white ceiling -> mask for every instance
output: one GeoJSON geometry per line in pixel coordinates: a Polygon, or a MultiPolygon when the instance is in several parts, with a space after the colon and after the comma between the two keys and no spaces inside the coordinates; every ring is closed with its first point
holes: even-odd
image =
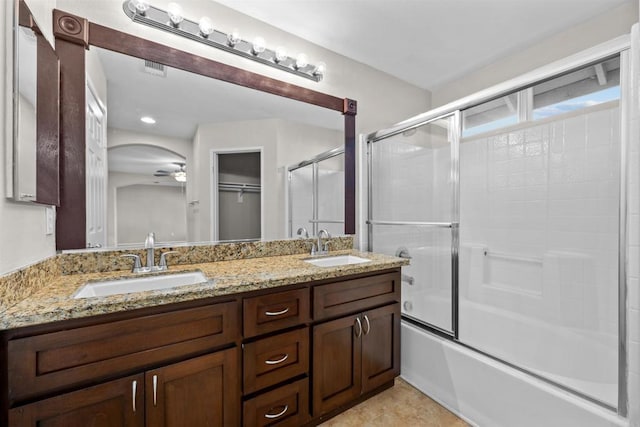
{"type": "MultiPolygon", "coordinates": [[[[461,77],[471,71],[574,25],[587,20],[615,7],[635,0],[270,0],[215,0],[220,3],[326,48],[381,70],[420,87],[430,89],[461,77]]],[[[328,62],[328,74],[331,66],[328,62]]]]}

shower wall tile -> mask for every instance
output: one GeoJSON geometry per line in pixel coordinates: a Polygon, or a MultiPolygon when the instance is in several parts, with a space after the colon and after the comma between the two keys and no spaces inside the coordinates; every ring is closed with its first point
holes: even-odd
{"type": "Polygon", "coordinates": [[[640,310],[638,309],[631,308],[628,315],[629,335],[629,340],[636,342],[640,342],[640,327],[637,326],[640,325],[640,310]]]}
{"type": "Polygon", "coordinates": [[[640,277],[640,264],[636,260],[640,259],[640,247],[636,246],[630,246],[628,250],[629,261],[628,266],[628,275],[635,278],[640,277]]]}
{"type": "Polygon", "coordinates": [[[637,374],[640,374],[640,342],[636,341],[631,341],[629,347],[629,371],[637,374]]]}
{"type": "Polygon", "coordinates": [[[629,381],[629,417],[632,421],[630,425],[632,426],[636,426],[640,425],[640,404],[636,404],[640,401],[640,374],[636,372],[630,372],[628,377],[629,381]]]}
{"type": "Polygon", "coordinates": [[[635,278],[629,278],[627,285],[628,290],[628,294],[629,308],[640,309],[640,281],[637,277],[635,278]]]}
{"type": "MultiPolygon", "coordinates": [[[[614,334],[617,317],[617,296],[606,286],[617,281],[617,230],[619,182],[617,178],[620,165],[618,152],[619,136],[619,108],[609,108],[544,122],[501,135],[464,140],[461,146],[460,166],[461,176],[461,244],[486,246],[489,251],[527,257],[545,257],[551,251],[564,251],[561,262],[569,265],[575,280],[569,281],[551,277],[546,272],[544,281],[551,280],[544,293],[537,298],[516,292],[503,298],[475,293],[483,302],[552,322],[556,319],[562,324],[614,334]],[[576,279],[586,268],[578,266],[581,255],[590,258],[590,281],[576,279]],[[562,305],[540,300],[562,298],[562,305]]],[[[637,268],[630,265],[631,272],[637,274],[637,268]]],[[[640,222],[640,214],[634,220],[640,222]]]]}

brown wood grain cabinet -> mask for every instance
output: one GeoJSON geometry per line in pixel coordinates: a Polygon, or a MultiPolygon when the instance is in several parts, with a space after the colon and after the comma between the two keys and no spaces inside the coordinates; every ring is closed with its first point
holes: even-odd
{"type": "Polygon", "coordinates": [[[239,401],[238,360],[236,347],[145,372],[145,402],[147,426],[164,426],[168,427],[191,426],[234,426],[239,424],[239,401]]]}
{"type": "Polygon", "coordinates": [[[392,381],[400,373],[400,291],[401,281],[397,272],[382,274],[313,287],[313,320],[331,319],[348,313],[348,315],[313,326],[313,346],[314,351],[312,375],[313,381],[312,399],[313,405],[312,415],[317,417],[343,406],[365,394],[392,381]]]}
{"type": "Polygon", "coordinates": [[[5,372],[0,400],[3,407],[0,424],[19,427],[120,426],[292,426],[315,425],[391,385],[400,371],[400,269],[394,269],[244,293],[224,297],[111,314],[3,332],[1,361],[5,372]]]}
{"type": "Polygon", "coordinates": [[[243,409],[245,427],[260,427],[267,426],[290,427],[297,427],[305,424],[309,419],[309,401],[308,397],[309,389],[309,383],[307,378],[305,378],[260,395],[245,402],[243,409]]]}
{"type": "Polygon", "coordinates": [[[37,426],[58,427],[112,426],[141,427],[145,425],[144,406],[139,406],[143,401],[143,394],[144,374],[139,374],[64,394],[9,410],[9,427],[33,427],[37,426]]]}
{"type": "Polygon", "coordinates": [[[11,410],[9,425],[19,427],[56,426],[62,427],[80,426],[167,426],[231,426],[239,424],[239,408],[237,372],[237,348],[225,350],[152,370],[134,376],[112,381],[22,406],[11,410]]]}

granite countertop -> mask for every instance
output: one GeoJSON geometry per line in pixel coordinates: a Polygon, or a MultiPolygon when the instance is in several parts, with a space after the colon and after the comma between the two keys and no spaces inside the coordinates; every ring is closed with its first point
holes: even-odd
{"type": "Polygon", "coordinates": [[[333,267],[318,267],[305,262],[309,255],[303,254],[245,259],[173,266],[169,267],[168,273],[175,272],[200,270],[209,278],[209,282],[168,289],[81,299],[73,299],[72,295],[86,282],[118,278],[141,277],[129,272],[122,271],[64,275],[55,277],[49,284],[5,311],[0,320],[0,329],[8,329],[103,314],[118,312],[147,307],[233,294],[236,293],[271,288],[316,280],[327,279],[399,267],[408,264],[408,260],[374,253],[348,250],[331,252],[331,255],[344,255],[349,254],[372,260],[371,262],[333,267]]]}

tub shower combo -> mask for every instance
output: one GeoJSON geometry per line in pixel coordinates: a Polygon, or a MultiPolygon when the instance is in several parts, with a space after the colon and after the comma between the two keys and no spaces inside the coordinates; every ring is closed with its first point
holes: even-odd
{"type": "MultiPolygon", "coordinates": [[[[628,38],[614,41],[370,135],[365,138],[368,167],[368,242],[370,250],[411,258],[411,266],[403,268],[403,377],[454,410],[483,425],[506,425],[527,414],[514,414],[512,420],[492,412],[492,403],[483,404],[484,394],[504,395],[505,412],[521,410],[514,393],[523,399],[536,398],[543,404],[554,394],[566,397],[570,402],[556,412],[554,404],[547,405],[552,420],[568,419],[567,425],[601,425],[627,413],[625,323],[626,177],[627,142],[624,134],[626,86],[630,67],[628,38]]],[[[541,422],[537,415],[531,425],[541,422]]]]}

